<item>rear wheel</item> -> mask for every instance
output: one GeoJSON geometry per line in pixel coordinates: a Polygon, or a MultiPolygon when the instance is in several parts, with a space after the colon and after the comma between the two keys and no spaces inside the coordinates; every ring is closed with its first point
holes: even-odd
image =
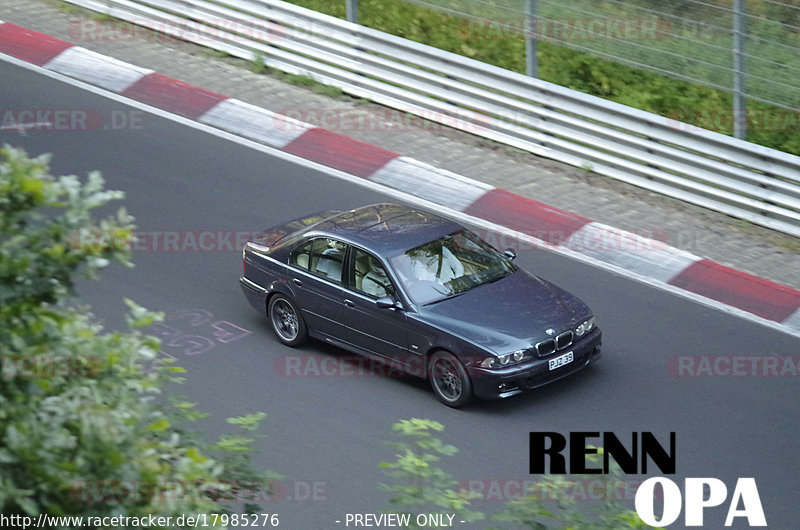
{"type": "Polygon", "coordinates": [[[299,310],[292,300],[286,296],[281,294],[276,294],[270,299],[268,307],[268,317],[274,331],[278,338],[283,344],[294,347],[303,344],[307,339],[307,329],[301,315],[299,310]]]}
{"type": "Polygon", "coordinates": [[[439,400],[449,406],[457,408],[467,404],[473,397],[471,381],[462,364],[457,358],[448,352],[439,351],[430,356],[428,367],[428,377],[434,392],[439,400]]]}

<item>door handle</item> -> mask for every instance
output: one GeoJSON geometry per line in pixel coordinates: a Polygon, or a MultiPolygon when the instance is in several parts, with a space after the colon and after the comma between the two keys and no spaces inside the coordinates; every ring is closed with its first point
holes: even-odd
{"type": "Polygon", "coordinates": [[[292,281],[293,283],[299,287],[302,287],[302,282],[301,280],[297,278],[293,278],[292,281]]]}
{"type": "Polygon", "coordinates": [[[344,302],[346,306],[351,307],[355,307],[355,305],[353,301],[349,299],[345,299],[344,302]]]}

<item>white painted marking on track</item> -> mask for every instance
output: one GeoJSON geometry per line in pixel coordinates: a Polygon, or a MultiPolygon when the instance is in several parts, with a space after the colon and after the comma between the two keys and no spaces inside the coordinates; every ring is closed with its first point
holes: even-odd
{"type": "Polygon", "coordinates": [[[794,313],[785,320],[784,320],[782,324],[794,330],[796,330],[796,334],[800,335],[800,307],[794,313]]]}
{"type": "Polygon", "coordinates": [[[594,258],[652,278],[659,281],[668,282],[689,266],[702,259],[690,253],[670,246],[664,243],[600,223],[591,222],[574,232],[562,245],[577,252],[594,258]]]}
{"type": "Polygon", "coordinates": [[[454,219],[518,239],[522,242],[538,248],[549,250],[603,270],[608,271],[694,302],[800,338],[800,330],[766,319],[745,311],[662,282],[636,272],[629,271],[619,266],[607,263],[563,247],[555,246],[546,242],[485,220],[445,207],[402,191],[343,172],[280,150],[213,127],[209,125],[185,118],[86,83],[43,68],[4,54],[0,53],[0,59],[20,67],[59,81],[172,121],[290,162],[300,166],[344,180],[412,204],[443,213],[454,219]]]}
{"type": "Polygon", "coordinates": [[[398,190],[406,192],[418,197],[426,198],[440,205],[459,211],[463,211],[494,187],[436,167],[409,157],[401,156],[392,160],[368,178],[373,182],[377,182],[398,190]]]}
{"type": "Polygon", "coordinates": [[[313,126],[236,99],[226,99],[210,109],[200,117],[199,121],[252,140],[258,141],[273,147],[284,147],[293,140],[304,133],[313,126]]]}
{"type": "Polygon", "coordinates": [[[72,47],[65,50],[46,64],[45,68],[114,92],[122,92],[137,81],[154,71],[111,58],[81,47],[72,47]]]}

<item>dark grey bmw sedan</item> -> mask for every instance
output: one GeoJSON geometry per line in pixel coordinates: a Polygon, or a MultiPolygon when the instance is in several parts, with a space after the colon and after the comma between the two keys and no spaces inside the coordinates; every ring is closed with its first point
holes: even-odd
{"type": "Polygon", "coordinates": [[[513,250],[498,251],[462,225],[428,211],[396,204],[376,204],[344,212],[326,212],[291,221],[247,242],[243,250],[244,273],[239,282],[251,306],[265,314],[279,341],[289,346],[301,345],[309,336],[428,379],[438,399],[452,407],[462,406],[473,398],[505,398],[570,375],[600,358],[601,334],[590,309],[574,295],[515,266],[513,250]]]}

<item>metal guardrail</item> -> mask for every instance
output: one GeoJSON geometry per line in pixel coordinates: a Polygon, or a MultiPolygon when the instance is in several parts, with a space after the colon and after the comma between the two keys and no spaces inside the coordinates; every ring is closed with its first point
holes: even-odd
{"type": "Polygon", "coordinates": [[[304,74],[346,92],[436,122],[579,167],[662,194],[800,237],[800,157],[740,140],[599,98],[276,0],[64,0],[73,4],[248,60],[261,57],[267,66],[294,74],[304,74]]]}

